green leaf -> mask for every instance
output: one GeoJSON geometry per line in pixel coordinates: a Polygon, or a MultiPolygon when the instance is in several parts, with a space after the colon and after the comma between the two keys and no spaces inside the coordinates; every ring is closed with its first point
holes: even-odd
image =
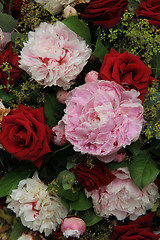
{"type": "Polygon", "coordinates": [[[2,100],[5,105],[9,100],[11,100],[13,98],[12,94],[7,94],[4,89],[1,89],[0,92],[0,97],[2,100]]]}
{"type": "Polygon", "coordinates": [[[117,162],[115,162],[113,161],[107,164],[107,168],[111,171],[112,171],[119,168],[127,167],[128,166],[128,162],[123,160],[123,161],[119,163],[117,162]]]}
{"type": "Polygon", "coordinates": [[[3,13],[0,12],[0,27],[2,30],[2,31],[6,32],[10,32],[16,27],[18,20],[16,20],[11,16],[7,14],[3,13]]]}
{"type": "Polygon", "coordinates": [[[155,163],[152,159],[150,155],[150,154],[145,151],[141,151],[137,156],[136,154],[133,158],[133,161],[130,163],[128,167],[129,167],[130,174],[133,181],[139,188],[141,190],[147,185],[154,181],[157,176],[159,173],[160,172],[155,163]]]}
{"type": "Polygon", "coordinates": [[[138,155],[140,152],[140,141],[139,140],[135,142],[131,142],[133,143],[129,146],[128,147],[128,148],[131,152],[133,155],[138,155]]]}
{"type": "Polygon", "coordinates": [[[88,44],[90,45],[91,43],[91,37],[89,28],[86,23],[81,20],[76,16],[72,16],[62,21],[64,24],[78,35],[84,39],[85,39],[88,44]]]}
{"type": "Polygon", "coordinates": [[[16,32],[13,32],[11,35],[11,41],[14,42],[15,42],[16,38],[18,38],[22,40],[23,43],[26,38],[27,40],[27,35],[16,32]]]}
{"type": "Polygon", "coordinates": [[[151,65],[152,71],[153,75],[154,73],[155,78],[160,78],[160,53],[157,54],[152,57],[151,65]]]}
{"type": "Polygon", "coordinates": [[[4,8],[2,3],[0,3],[0,12],[2,12],[4,8]]]}
{"type": "Polygon", "coordinates": [[[96,43],[95,49],[93,53],[93,55],[94,55],[99,58],[101,62],[102,62],[106,53],[109,53],[109,51],[103,44],[101,39],[99,38],[101,37],[98,37],[96,43]]]}
{"type": "Polygon", "coordinates": [[[140,4],[141,0],[129,0],[128,8],[131,13],[135,13],[136,10],[140,4]]]}
{"type": "Polygon", "coordinates": [[[84,192],[81,192],[77,201],[71,202],[70,203],[70,209],[73,210],[84,211],[92,207],[92,202],[90,198],[87,198],[84,192]]]}
{"type": "Polygon", "coordinates": [[[27,228],[23,226],[19,218],[18,220],[11,232],[10,237],[9,235],[9,240],[17,240],[22,234],[23,233],[27,230],[27,228]]]}
{"type": "Polygon", "coordinates": [[[58,121],[61,119],[64,114],[64,109],[65,105],[61,104],[57,101],[56,96],[53,94],[47,93],[46,96],[46,101],[44,105],[44,113],[47,125],[51,128],[56,125],[57,125],[58,121]]]}
{"type": "Polygon", "coordinates": [[[86,226],[92,226],[97,223],[103,219],[102,217],[98,217],[95,213],[92,207],[91,209],[87,210],[84,212],[80,212],[79,211],[78,216],[84,220],[86,224],[86,226]]]}
{"type": "Polygon", "coordinates": [[[47,190],[52,194],[54,194],[56,192],[57,195],[65,199],[72,201],[76,201],[79,197],[79,193],[73,190],[64,190],[62,186],[57,183],[58,182],[52,181],[54,182],[51,182],[48,186],[47,190]]]}
{"type": "Polygon", "coordinates": [[[61,172],[60,173],[57,178],[58,183],[62,184],[62,185],[64,189],[64,190],[68,190],[71,189],[74,184],[76,180],[75,174],[67,170],[65,170],[61,172]]]}
{"type": "Polygon", "coordinates": [[[29,177],[30,175],[35,169],[34,167],[30,167],[30,168],[25,165],[22,166],[17,168],[10,172],[5,174],[0,180],[0,197],[3,197],[7,195],[11,194],[12,190],[17,188],[18,185],[20,181],[29,177]]]}

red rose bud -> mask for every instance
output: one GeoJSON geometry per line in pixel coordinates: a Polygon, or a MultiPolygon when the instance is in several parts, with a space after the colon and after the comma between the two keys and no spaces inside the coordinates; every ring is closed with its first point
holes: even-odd
{"type": "Polygon", "coordinates": [[[10,86],[14,85],[19,81],[22,71],[19,66],[19,62],[18,62],[20,59],[17,54],[14,53],[12,48],[13,44],[14,43],[10,42],[9,47],[6,48],[6,50],[0,53],[0,85],[1,83],[4,87],[4,89],[8,89],[7,88],[8,83],[10,86]]]}
{"type": "Polygon", "coordinates": [[[149,0],[145,1],[142,1],[139,7],[137,8],[136,13],[137,17],[142,18],[148,19],[149,24],[156,26],[159,28],[160,28],[160,1],[158,0],[149,0]]]}
{"type": "Polygon", "coordinates": [[[120,20],[124,12],[127,8],[128,2],[128,0],[91,0],[86,6],[84,10],[85,11],[81,13],[80,16],[86,18],[93,20],[94,25],[96,26],[100,26],[106,28],[110,28],[115,26],[120,20]]]}
{"type": "Polygon", "coordinates": [[[142,101],[143,102],[145,94],[146,94],[148,85],[152,83],[151,82],[154,78],[151,76],[152,70],[148,67],[141,61],[139,57],[129,53],[127,51],[122,54],[121,54],[117,52],[113,49],[111,49],[110,53],[105,55],[102,66],[100,70],[100,75],[103,80],[115,81],[117,83],[121,85],[127,90],[135,89],[136,90],[140,92],[140,96],[139,97],[142,101]]]}
{"type": "Polygon", "coordinates": [[[108,185],[111,182],[116,178],[114,174],[111,173],[105,165],[104,163],[100,162],[94,162],[93,164],[93,168],[88,167],[85,161],[81,163],[74,168],[72,168],[69,170],[75,174],[77,179],[83,187],[87,189],[87,191],[91,191],[95,189],[97,189],[102,186],[108,185]]]}
{"type": "Polygon", "coordinates": [[[0,143],[3,145],[7,152],[11,153],[14,156],[20,161],[23,160],[27,160],[31,161],[38,167],[40,167],[43,159],[43,157],[46,153],[51,152],[49,147],[49,143],[52,138],[52,130],[44,123],[44,119],[43,108],[36,109],[29,107],[20,104],[16,110],[11,110],[9,115],[3,118],[2,125],[2,130],[0,133],[0,143]]]}
{"type": "Polygon", "coordinates": [[[133,239],[138,240],[142,239],[147,240],[157,240],[159,239],[159,235],[155,235],[152,231],[151,225],[154,214],[152,213],[145,215],[134,221],[129,223],[128,225],[123,225],[115,226],[113,232],[111,236],[111,240],[131,240],[133,239]]]}

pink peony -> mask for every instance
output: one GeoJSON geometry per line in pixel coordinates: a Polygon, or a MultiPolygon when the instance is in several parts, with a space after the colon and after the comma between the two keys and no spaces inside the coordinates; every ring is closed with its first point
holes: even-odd
{"type": "Polygon", "coordinates": [[[129,174],[128,168],[120,168],[117,170],[113,171],[113,173],[117,178],[112,181],[111,183],[106,186],[101,187],[97,190],[94,190],[90,192],[86,192],[87,198],[91,196],[93,201],[94,209],[97,215],[103,217],[108,217],[112,215],[116,216],[118,220],[122,220],[128,217],[132,220],[138,219],[138,216],[144,215],[148,209],[151,209],[159,196],[158,191],[156,184],[152,183],[145,187],[144,187],[142,191],[133,183],[129,174]]]}
{"type": "Polygon", "coordinates": [[[108,162],[114,159],[118,150],[130,144],[138,139],[142,129],[143,121],[143,107],[141,104],[141,100],[138,99],[139,93],[135,90],[128,91],[118,84],[116,82],[100,80],[98,81],[89,82],[76,88],[68,94],[68,97],[66,103],[65,115],[59,123],[60,127],[64,127],[66,139],[74,145],[74,150],[86,155],[86,153],[97,157],[104,162],[108,162]]]}
{"type": "Polygon", "coordinates": [[[64,236],[67,238],[71,236],[71,237],[75,237],[79,238],[81,234],[82,236],[86,229],[86,225],[85,222],[81,219],[77,217],[67,217],[63,219],[61,225],[61,231],[62,231],[64,236]]]}
{"type": "Polygon", "coordinates": [[[54,24],[41,23],[39,27],[35,29],[35,32],[30,31],[28,35],[28,41],[25,43],[21,53],[20,67],[24,70],[34,79],[40,84],[46,86],[59,86],[65,89],[68,89],[86,64],[91,54],[91,50],[86,43],[82,38],[78,36],[65,25],[61,22],[58,21],[54,24]]]}
{"type": "Polygon", "coordinates": [[[85,82],[91,82],[97,80],[98,80],[98,72],[94,71],[91,71],[87,73],[85,78],[85,82]]]}
{"type": "Polygon", "coordinates": [[[54,134],[52,141],[55,142],[53,143],[59,146],[65,145],[67,141],[65,137],[65,135],[62,129],[58,127],[60,126],[57,125],[53,127],[52,130],[54,134]]]}

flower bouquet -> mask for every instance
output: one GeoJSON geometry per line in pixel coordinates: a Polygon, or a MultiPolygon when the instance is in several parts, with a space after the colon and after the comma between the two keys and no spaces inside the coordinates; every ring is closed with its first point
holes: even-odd
{"type": "Polygon", "coordinates": [[[0,240],[22,240],[73,239],[78,238],[82,240],[114,240],[145,239],[156,240],[160,239],[160,196],[159,192],[160,184],[159,167],[160,149],[160,0],[26,0],[0,0],[0,7],[0,240]]]}

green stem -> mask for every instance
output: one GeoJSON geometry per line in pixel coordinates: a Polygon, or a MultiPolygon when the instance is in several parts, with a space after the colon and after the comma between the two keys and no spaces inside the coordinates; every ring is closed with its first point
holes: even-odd
{"type": "Polygon", "coordinates": [[[10,0],[9,9],[8,14],[12,16],[13,3],[13,0],[10,0]]]}

